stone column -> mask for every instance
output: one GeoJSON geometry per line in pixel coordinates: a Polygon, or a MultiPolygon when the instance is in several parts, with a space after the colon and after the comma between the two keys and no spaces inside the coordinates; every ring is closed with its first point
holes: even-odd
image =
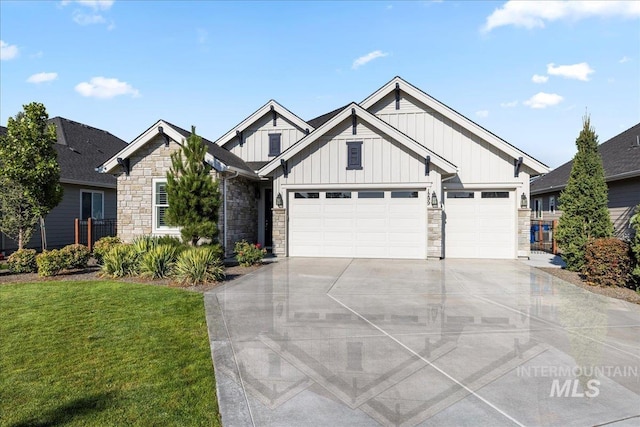
{"type": "Polygon", "coordinates": [[[286,220],[287,212],[285,208],[273,208],[272,226],[273,248],[273,254],[279,256],[286,256],[286,220]]]}
{"type": "Polygon", "coordinates": [[[428,244],[427,251],[427,258],[432,258],[439,259],[444,258],[442,240],[442,208],[433,208],[429,207],[427,210],[428,221],[427,219],[427,240],[428,244]]]}
{"type": "Polygon", "coordinates": [[[518,258],[530,258],[530,238],[531,216],[531,210],[528,208],[522,209],[521,207],[518,211],[518,228],[517,232],[518,236],[518,246],[517,250],[518,258]]]}

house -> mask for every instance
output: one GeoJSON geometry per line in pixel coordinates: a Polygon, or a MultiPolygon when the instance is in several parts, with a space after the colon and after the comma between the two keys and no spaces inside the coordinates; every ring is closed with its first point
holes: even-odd
{"type": "MultiPolygon", "coordinates": [[[[56,117],[48,120],[55,126],[57,138],[55,146],[60,167],[60,179],[64,192],[62,201],[45,218],[47,248],[59,248],[75,242],[75,231],[74,224],[75,218],[116,219],[116,181],[114,177],[96,172],[95,168],[100,164],[127,145],[126,142],[105,131],[60,117],[56,117]]],[[[9,253],[17,249],[17,243],[0,233],[0,252],[9,253]]],[[[39,227],[37,227],[27,247],[38,249],[42,247],[39,227]]],[[[7,129],[0,126],[0,132],[6,133],[7,129]]]]}
{"type": "MultiPolygon", "coordinates": [[[[311,120],[305,121],[272,99],[215,141],[205,140],[208,150],[206,160],[212,167],[212,176],[219,180],[223,201],[220,214],[220,240],[229,254],[234,242],[242,238],[261,243],[280,256],[399,258],[513,258],[529,256],[530,212],[527,205],[530,177],[548,172],[547,166],[473,122],[399,77],[395,77],[360,103],[352,103],[311,120]]],[[[166,208],[165,175],[170,166],[170,156],[190,133],[164,120],[160,120],[100,167],[100,172],[116,175],[118,184],[118,233],[125,241],[141,234],[178,234],[163,223],[163,212],[166,208]]]]}
{"type": "MultiPolygon", "coordinates": [[[[636,205],[640,204],[640,122],[598,146],[598,150],[602,159],[608,191],[608,205],[615,232],[618,237],[624,237],[629,231],[629,221],[636,205]]],[[[558,219],[562,213],[557,199],[568,181],[572,167],[573,161],[569,161],[531,183],[531,197],[532,217],[536,219],[553,220],[558,219]]]]}

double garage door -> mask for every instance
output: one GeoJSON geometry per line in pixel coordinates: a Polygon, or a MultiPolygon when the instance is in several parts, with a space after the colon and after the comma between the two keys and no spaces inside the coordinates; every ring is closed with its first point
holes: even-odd
{"type": "Polygon", "coordinates": [[[337,191],[305,191],[289,192],[289,256],[379,258],[405,258],[426,259],[426,192],[411,190],[369,190],[337,191]]]}
{"type": "Polygon", "coordinates": [[[445,256],[449,258],[487,258],[512,259],[516,257],[516,205],[514,191],[446,191],[445,196],[445,256]]]}

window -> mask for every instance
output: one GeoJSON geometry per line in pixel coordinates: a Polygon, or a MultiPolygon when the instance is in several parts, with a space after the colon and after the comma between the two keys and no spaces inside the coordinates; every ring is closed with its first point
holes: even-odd
{"type": "Polygon", "coordinates": [[[447,194],[447,198],[474,198],[474,192],[454,191],[449,191],[445,194],[447,194]]]}
{"type": "Polygon", "coordinates": [[[554,213],[555,213],[556,207],[556,203],[555,196],[550,196],[549,199],[549,212],[554,213]]]}
{"type": "Polygon", "coordinates": [[[169,205],[168,202],[168,198],[166,190],[166,179],[153,179],[153,191],[152,195],[153,199],[152,230],[154,232],[170,233],[179,231],[179,227],[172,227],[167,225],[165,219],[166,211],[169,205]]]}
{"type": "Polygon", "coordinates": [[[295,192],[294,194],[294,198],[297,199],[318,199],[319,197],[319,193],[317,192],[295,192]]]}
{"type": "Polygon", "coordinates": [[[269,156],[277,156],[280,154],[281,150],[281,134],[269,134],[269,156]]]}
{"type": "Polygon", "coordinates": [[[384,198],[384,192],[382,191],[361,191],[363,192],[358,192],[358,197],[359,199],[372,198],[384,198]]]}
{"type": "Polygon", "coordinates": [[[362,141],[358,141],[356,142],[347,142],[347,170],[362,170],[362,141]]]}
{"type": "Polygon", "coordinates": [[[99,219],[104,219],[104,196],[103,192],[86,190],[81,190],[80,207],[81,212],[80,215],[82,220],[87,220],[88,218],[99,219]]]}
{"type": "Polygon", "coordinates": [[[542,218],[543,215],[542,214],[543,205],[542,200],[543,199],[539,198],[534,200],[534,206],[535,218],[542,218]]]}
{"type": "Polygon", "coordinates": [[[416,191],[392,191],[391,194],[391,198],[418,198],[418,192],[416,191]]]}
{"type": "Polygon", "coordinates": [[[326,198],[329,199],[342,199],[351,198],[351,192],[327,192],[326,194],[326,198]]]}
{"type": "Polygon", "coordinates": [[[509,198],[509,192],[505,191],[491,191],[489,192],[482,192],[481,194],[481,198],[509,198]]]}

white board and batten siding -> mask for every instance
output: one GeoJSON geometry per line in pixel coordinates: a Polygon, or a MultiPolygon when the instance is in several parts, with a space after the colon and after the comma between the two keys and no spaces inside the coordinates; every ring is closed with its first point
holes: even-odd
{"type": "Polygon", "coordinates": [[[454,122],[407,94],[402,93],[399,110],[395,110],[395,97],[393,93],[386,96],[368,109],[370,112],[457,166],[459,180],[463,183],[490,183],[519,182],[528,188],[529,174],[524,165],[521,169],[519,178],[514,177],[513,157],[511,157],[493,145],[465,129],[459,124],[454,122]]]}
{"type": "Polygon", "coordinates": [[[243,146],[240,145],[237,137],[225,145],[227,149],[245,161],[250,162],[269,161],[274,157],[269,155],[269,134],[281,134],[281,152],[283,152],[296,142],[306,135],[305,130],[299,128],[281,116],[277,115],[276,126],[273,125],[273,121],[272,114],[269,112],[263,116],[243,131],[243,146]]]}

